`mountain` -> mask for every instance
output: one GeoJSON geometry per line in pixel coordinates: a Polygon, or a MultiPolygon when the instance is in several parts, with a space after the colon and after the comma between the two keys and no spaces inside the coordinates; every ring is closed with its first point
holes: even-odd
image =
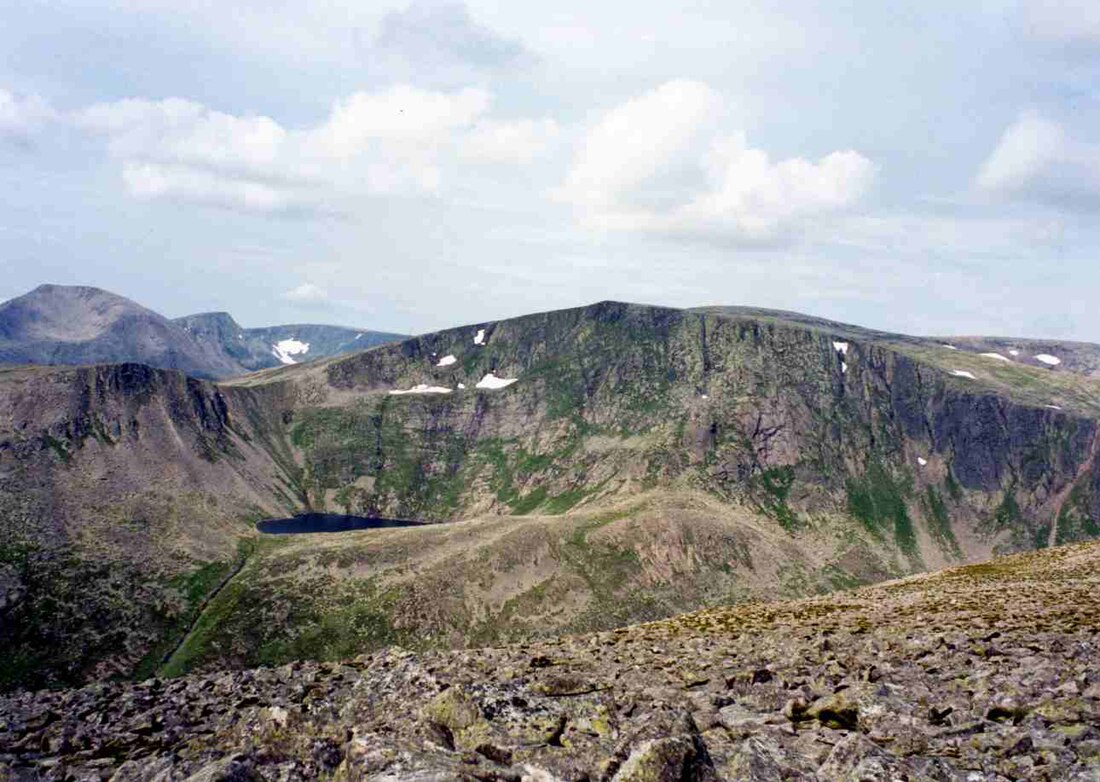
{"type": "Polygon", "coordinates": [[[0,697],[0,773],[11,779],[218,780],[613,780],[620,782],[930,780],[1086,780],[1096,778],[1099,714],[1100,544],[1090,543],[1017,556],[806,600],[732,606],[593,635],[566,637],[507,647],[416,653],[396,648],[332,663],[298,662],[274,668],[190,675],[167,683],[160,679],[0,697]]]}
{"type": "Polygon", "coordinates": [[[0,673],[3,686],[37,686],[284,662],[299,658],[338,659],[396,643],[413,649],[489,644],[605,629],[709,606],[822,592],[1100,536],[1100,387],[1084,365],[983,357],[985,345],[887,334],[781,313],[683,310],[605,302],[583,307],[449,329],[358,352],[214,383],[135,365],[71,369],[21,368],[0,372],[0,633],[11,640],[0,673]],[[440,523],[411,528],[289,537],[257,536],[256,519],[318,509],[440,523]]]}
{"type": "Polygon", "coordinates": [[[198,342],[216,346],[247,372],[316,360],[403,339],[405,335],[316,324],[296,324],[256,328],[244,328],[238,325],[228,313],[216,312],[181,317],[173,321],[198,342]]]}
{"type": "Polygon", "coordinates": [[[177,369],[198,378],[224,379],[260,369],[308,361],[400,339],[402,335],[321,325],[293,325],[243,329],[226,313],[209,313],[170,320],[121,296],[92,287],[45,285],[0,305],[0,364],[80,365],[134,362],[167,369],[177,369]]]}
{"type": "Polygon", "coordinates": [[[130,361],[180,370],[198,377],[227,377],[240,373],[238,365],[215,346],[196,341],[166,318],[123,297],[92,287],[43,285],[24,295],[0,304],[0,363],[19,364],[98,364],[130,361]]]}

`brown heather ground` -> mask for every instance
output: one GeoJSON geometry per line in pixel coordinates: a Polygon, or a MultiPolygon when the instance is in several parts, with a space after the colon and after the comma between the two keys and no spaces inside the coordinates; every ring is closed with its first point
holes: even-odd
{"type": "Polygon", "coordinates": [[[1089,543],[1026,554],[810,599],[719,608],[619,630],[496,648],[416,654],[396,648],[339,663],[308,663],[129,684],[100,684],[72,691],[13,695],[0,702],[0,779],[226,780],[381,779],[578,780],[796,779],[809,780],[1087,780],[1100,775],[1100,544],[1089,543]]]}

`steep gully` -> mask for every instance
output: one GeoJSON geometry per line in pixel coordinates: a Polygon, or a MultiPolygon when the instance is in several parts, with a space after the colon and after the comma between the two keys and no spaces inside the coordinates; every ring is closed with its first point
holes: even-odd
{"type": "Polygon", "coordinates": [[[1054,497],[1053,510],[1053,516],[1051,524],[1051,529],[1047,543],[1048,548],[1056,545],[1059,521],[1063,507],[1075,487],[1081,479],[1092,471],[1100,448],[1100,428],[1093,431],[1088,451],[1088,456],[1079,466],[1074,476],[1054,497]]]}
{"type": "Polygon", "coordinates": [[[165,668],[185,644],[195,630],[210,604],[230,582],[238,576],[248,561],[250,555],[255,549],[251,546],[247,549],[243,549],[233,567],[207,595],[202,600],[192,620],[173,647],[162,656],[158,673],[165,668]]]}

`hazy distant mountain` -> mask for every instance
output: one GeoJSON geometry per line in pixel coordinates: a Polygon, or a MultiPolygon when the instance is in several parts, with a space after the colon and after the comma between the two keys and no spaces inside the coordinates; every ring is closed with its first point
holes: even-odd
{"type": "Polygon", "coordinates": [[[398,339],[400,335],[323,325],[297,325],[244,329],[226,313],[208,313],[171,320],[124,297],[94,287],[45,285],[0,305],[0,364],[97,364],[134,362],[167,369],[177,369],[195,377],[219,379],[241,375],[254,370],[318,359],[398,339]]]}
{"type": "Polygon", "coordinates": [[[226,312],[213,312],[187,316],[173,320],[199,342],[217,346],[246,370],[251,371],[315,360],[402,339],[404,335],[317,324],[296,324],[244,329],[226,312]]]}
{"type": "Polygon", "coordinates": [[[91,364],[135,362],[168,369],[178,369],[195,376],[207,378],[227,377],[242,373],[240,365],[216,345],[200,343],[168,319],[121,296],[94,287],[43,285],[30,292],[0,305],[0,362],[20,364],[91,364]]]}

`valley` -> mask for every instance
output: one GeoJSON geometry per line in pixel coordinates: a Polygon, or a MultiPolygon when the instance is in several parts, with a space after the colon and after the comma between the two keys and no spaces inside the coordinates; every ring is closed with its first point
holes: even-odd
{"type": "Polygon", "coordinates": [[[985,357],[994,341],[904,337],[772,311],[688,311],[604,301],[590,306],[455,328],[312,363],[274,368],[218,384],[140,365],[14,368],[0,371],[0,623],[13,651],[0,667],[3,688],[55,686],[312,659],[335,660],[396,644],[419,650],[515,642],[655,620],[703,607],[824,593],[997,555],[1087,540],[1100,534],[1100,475],[1095,458],[1100,400],[1085,346],[1068,349],[1057,366],[1034,359],[1063,347],[1016,340],[1019,362],[985,357]],[[256,522],[311,512],[426,521],[423,527],[312,535],[258,536],[256,522]]]}

